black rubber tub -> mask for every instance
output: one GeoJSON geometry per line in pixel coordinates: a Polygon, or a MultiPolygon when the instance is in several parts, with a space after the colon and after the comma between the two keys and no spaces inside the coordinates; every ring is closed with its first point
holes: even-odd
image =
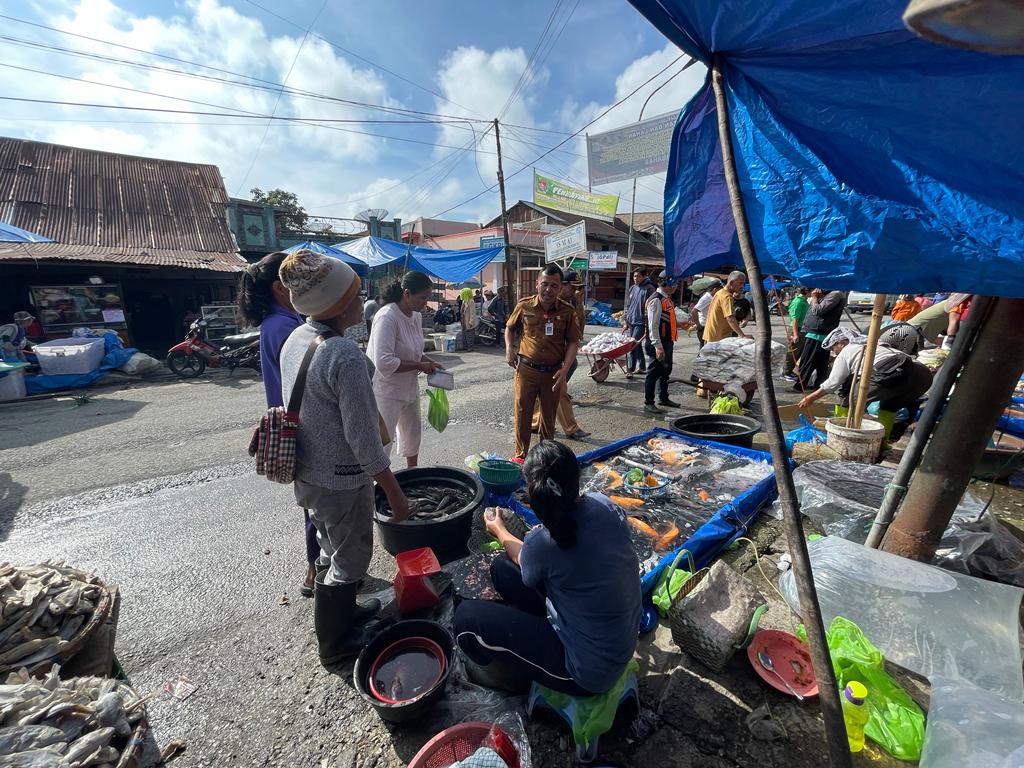
{"type": "Polygon", "coordinates": [[[762,430],[762,424],[755,419],[743,415],[721,414],[698,414],[676,418],[672,424],[672,429],[684,436],[748,448],[752,447],[754,435],[762,430]]]}
{"type": "Polygon", "coordinates": [[[363,649],[358,656],[353,671],[353,682],[361,697],[375,709],[383,720],[399,723],[415,719],[444,696],[446,684],[451,670],[454,650],[454,639],[450,632],[438,623],[425,620],[406,620],[395,623],[374,637],[363,649]],[[396,641],[414,637],[425,637],[441,646],[446,658],[445,669],[437,683],[429,690],[413,699],[392,704],[382,702],[370,694],[369,678],[370,670],[378,656],[396,641]]]}
{"type": "Polygon", "coordinates": [[[474,473],[451,467],[416,467],[395,472],[396,479],[401,487],[425,484],[438,488],[466,489],[473,494],[472,500],[454,513],[439,520],[412,520],[400,523],[391,523],[390,516],[379,513],[386,498],[379,486],[375,490],[375,518],[384,548],[393,555],[406,551],[423,547],[430,547],[441,562],[449,561],[467,555],[466,543],[470,536],[474,512],[484,503],[485,491],[479,479],[474,473]]]}

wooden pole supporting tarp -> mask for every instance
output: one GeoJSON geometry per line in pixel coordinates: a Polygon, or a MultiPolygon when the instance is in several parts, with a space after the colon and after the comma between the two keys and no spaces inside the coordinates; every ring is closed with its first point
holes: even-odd
{"type": "Polygon", "coordinates": [[[822,708],[830,765],[834,768],[851,768],[852,764],[837,683],[832,665],[813,578],[792,475],[786,450],[773,384],[771,368],[771,337],[770,316],[759,263],[754,248],[738,178],[732,144],[729,116],[720,60],[716,54],[712,67],[712,81],[716,103],[719,137],[725,177],[739,244],[755,304],[755,314],[762,319],[757,324],[756,351],[756,372],[762,407],[762,418],[766,427],[801,610],[807,633],[815,675],[819,686],[819,700],[822,708]]]}
{"type": "Polygon", "coordinates": [[[862,417],[867,405],[866,399],[870,386],[872,372],[882,320],[884,315],[887,298],[885,293],[876,293],[874,301],[873,310],[871,315],[867,340],[862,357],[862,365],[855,400],[851,391],[850,407],[852,418],[852,427],[858,430],[861,426],[862,417]]]}

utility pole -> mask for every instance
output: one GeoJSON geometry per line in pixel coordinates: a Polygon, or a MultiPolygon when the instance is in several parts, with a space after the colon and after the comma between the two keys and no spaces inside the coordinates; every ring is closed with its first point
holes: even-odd
{"type": "Polygon", "coordinates": [[[496,117],[493,122],[496,142],[497,162],[497,176],[500,194],[501,216],[505,246],[505,256],[506,290],[508,294],[508,305],[513,304],[517,299],[518,289],[515,272],[512,265],[510,239],[506,205],[506,198],[500,139],[499,121],[496,117]]]}

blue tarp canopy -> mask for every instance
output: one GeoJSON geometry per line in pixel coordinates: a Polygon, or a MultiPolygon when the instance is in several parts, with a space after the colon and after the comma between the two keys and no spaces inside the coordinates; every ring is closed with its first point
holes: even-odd
{"type": "Polygon", "coordinates": [[[38,243],[53,242],[50,238],[40,235],[0,221],[0,242],[29,243],[38,243]]]}
{"type": "MultiPolygon", "coordinates": [[[[995,56],[942,46],[917,37],[901,24],[906,0],[630,0],[674,44],[709,66],[718,53],[724,80],[740,183],[762,271],[827,288],[887,292],[963,291],[991,295],[1024,297],[1024,56],[995,56]]],[[[719,148],[715,102],[709,80],[682,112],[675,127],[665,193],[666,261],[673,275],[693,274],[724,263],[740,263],[719,148]]]]}
{"type": "Polygon", "coordinates": [[[351,256],[338,248],[338,247],[315,241],[306,241],[285,249],[284,253],[291,253],[300,250],[309,250],[320,254],[337,258],[352,266],[358,274],[363,275],[368,271],[367,264],[351,256]]]}
{"type": "Polygon", "coordinates": [[[446,250],[432,249],[375,237],[369,236],[341,244],[335,247],[373,268],[399,260],[411,270],[419,270],[450,283],[460,283],[479,274],[486,265],[502,254],[503,247],[465,250],[446,250]]]}

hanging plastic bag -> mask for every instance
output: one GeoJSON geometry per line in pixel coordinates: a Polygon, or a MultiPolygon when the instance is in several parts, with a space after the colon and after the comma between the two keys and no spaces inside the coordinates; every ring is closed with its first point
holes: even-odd
{"type": "Polygon", "coordinates": [[[803,442],[825,444],[827,437],[826,432],[818,429],[801,412],[800,419],[802,426],[788,432],[785,436],[785,444],[788,452],[792,453],[793,446],[797,443],[803,442]]]}
{"type": "Polygon", "coordinates": [[[711,414],[719,414],[742,415],[742,411],[737,398],[731,395],[719,395],[713,402],[710,411],[711,414]]]}
{"type": "Polygon", "coordinates": [[[429,400],[428,413],[427,417],[430,424],[438,433],[443,432],[448,425],[449,417],[449,404],[447,394],[445,390],[436,388],[429,388],[427,391],[427,396],[429,400]]]}
{"type": "MultiPolygon", "coordinates": [[[[900,686],[885,672],[883,654],[867,638],[857,624],[841,616],[835,616],[827,631],[827,641],[838,685],[842,689],[851,681],[859,681],[867,687],[869,693],[866,703],[869,719],[864,729],[866,735],[890,754],[900,760],[919,761],[924,740],[925,718],[920,708],[900,686]]],[[[806,643],[805,629],[801,624],[799,633],[806,643]]]]}
{"type": "Polygon", "coordinates": [[[666,618],[672,603],[679,591],[694,575],[696,570],[691,553],[685,549],[681,549],[669,567],[665,568],[652,594],[652,601],[662,618],[666,618]],[[690,570],[678,570],[678,564],[685,555],[688,559],[690,570]]]}

